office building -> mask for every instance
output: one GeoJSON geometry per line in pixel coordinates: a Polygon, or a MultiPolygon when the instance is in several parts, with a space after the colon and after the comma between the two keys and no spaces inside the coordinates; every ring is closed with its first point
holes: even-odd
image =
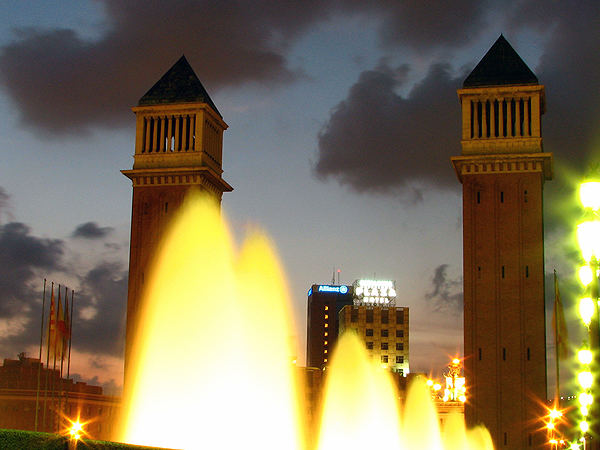
{"type": "Polygon", "coordinates": [[[351,286],[341,285],[315,285],[311,286],[308,292],[307,317],[307,342],[306,363],[308,367],[314,367],[321,368],[327,364],[330,354],[337,340],[338,334],[338,314],[345,305],[349,305],[353,304],[352,290],[351,286]]]}
{"type": "Polygon", "coordinates": [[[339,332],[352,331],[363,339],[369,355],[391,371],[403,376],[409,375],[409,308],[395,306],[396,294],[394,282],[386,280],[357,280],[353,286],[353,304],[344,306],[339,314],[339,332]]]}

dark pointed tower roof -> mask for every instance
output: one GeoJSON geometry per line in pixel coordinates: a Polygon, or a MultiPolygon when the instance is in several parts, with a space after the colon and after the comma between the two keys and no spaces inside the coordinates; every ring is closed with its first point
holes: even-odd
{"type": "Polygon", "coordinates": [[[463,88],[505,85],[517,85],[538,84],[538,79],[504,37],[505,36],[501,35],[469,75],[463,82],[463,88]]]}
{"type": "Polygon", "coordinates": [[[188,103],[206,103],[221,117],[220,113],[185,57],[183,55],[146,93],[138,102],[138,106],[143,106],[163,104],[188,103]]]}

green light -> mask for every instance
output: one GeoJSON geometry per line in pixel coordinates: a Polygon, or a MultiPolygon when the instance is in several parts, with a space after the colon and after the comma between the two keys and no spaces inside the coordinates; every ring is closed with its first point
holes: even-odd
{"type": "Polygon", "coordinates": [[[577,375],[579,383],[583,389],[590,389],[593,383],[593,377],[592,373],[588,371],[583,371],[585,372],[581,372],[577,375]]]}
{"type": "Polygon", "coordinates": [[[580,281],[584,286],[588,286],[593,280],[593,272],[591,267],[586,265],[579,268],[578,272],[578,276],[580,281]]]}
{"type": "Polygon", "coordinates": [[[579,307],[579,314],[586,326],[588,327],[595,312],[594,302],[591,298],[587,297],[580,300],[579,307]]]}
{"type": "Polygon", "coordinates": [[[593,359],[592,352],[589,350],[585,349],[578,351],[578,359],[580,363],[587,365],[591,363],[593,359]]]}
{"type": "Polygon", "coordinates": [[[580,223],[577,227],[577,236],[584,260],[589,263],[592,259],[592,257],[596,257],[600,256],[600,221],[589,221],[580,223]]]}
{"type": "Polygon", "coordinates": [[[587,182],[580,185],[579,195],[582,205],[586,208],[590,208],[594,210],[600,209],[600,182],[587,182]]]}
{"type": "Polygon", "coordinates": [[[591,394],[587,393],[581,393],[578,398],[581,406],[588,406],[592,404],[593,400],[593,398],[591,394]]]}

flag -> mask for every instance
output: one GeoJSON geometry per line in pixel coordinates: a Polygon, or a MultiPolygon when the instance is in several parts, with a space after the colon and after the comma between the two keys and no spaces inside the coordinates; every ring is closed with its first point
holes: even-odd
{"type": "Polygon", "coordinates": [[[66,354],[68,347],[68,343],[70,339],[70,322],[69,311],[68,296],[69,295],[65,294],[65,304],[64,315],[63,320],[59,322],[59,326],[62,336],[62,353],[63,359],[66,354]]]}
{"type": "Polygon", "coordinates": [[[64,342],[66,334],[65,319],[63,307],[61,297],[60,288],[59,286],[58,305],[56,334],[55,349],[57,359],[63,360],[64,356],[64,342]]]}
{"type": "Polygon", "coordinates": [[[49,322],[47,341],[48,356],[54,356],[55,352],[56,342],[56,334],[57,330],[56,315],[56,309],[53,286],[52,285],[51,297],[50,301],[49,322]]]}
{"type": "Polygon", "coordinates": [[[554,332],[556,348],[557,348],[557,357],[563,359],[567,357],[569,353],[568,342],[568,332],[559,290],[558,279],[555,269],[554,274],[554,278],[555,298],[552,323],[554,332]]]}

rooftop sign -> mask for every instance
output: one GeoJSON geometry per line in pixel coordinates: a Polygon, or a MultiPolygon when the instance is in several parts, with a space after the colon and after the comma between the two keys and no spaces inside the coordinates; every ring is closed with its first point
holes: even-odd
{"type": "Polygon", "coordinates": [[[354,287],[354,304],[359,305],[372,305],[391,306],[395,305],[396,292],[395,287],[395,282],[390,280],[356,280],[353,285],[354,287]]]}
{"type": "MultiPolygon", "coordinates": [[[[349,287],[345,285],[319,285],[317,289],[318,292],[327,293],[332,293],[347,294],[349,290],[349,287]]],[[[311,287],[308,293],[308,296],[312,295],[313,291],[311,287]]]]}

